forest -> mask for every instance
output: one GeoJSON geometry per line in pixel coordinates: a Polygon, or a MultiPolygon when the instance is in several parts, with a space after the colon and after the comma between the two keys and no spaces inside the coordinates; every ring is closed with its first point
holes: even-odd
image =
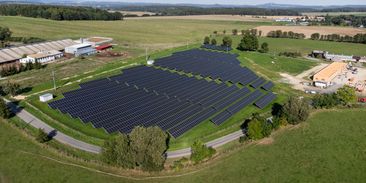
{"type": "Polygon", "coordinates": [[[61,6],[39,5],[29,5],[9,4],[0,5],[0,15],[7,16],[20,16],[49,19],[62,21],[63,20],[123,20],[123,15],[117,11],[112,13],[105,10],[85,7],[71,7],[61,6]]]}

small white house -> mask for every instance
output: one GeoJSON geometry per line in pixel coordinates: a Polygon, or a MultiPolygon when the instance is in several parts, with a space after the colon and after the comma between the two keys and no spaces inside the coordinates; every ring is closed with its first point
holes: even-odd
{"type": "Polygon", "coordinates": [[[88,43],[83,43],[79,44],[71,46],[65,48],[65,53],[72,54],[76,56],[89,55],[95,54],[96,53],[96,49],[92,47],[92,45],[88,43]]]}
{"type": "Polygon", "coordinates": [[[154,60],[148,60],[147,62],[147,66],[148,64],[149,66],[154,64],[154,60]]]}
{"type": "Polygon", "coordinates": [[[39,98],[41,102],[45,102],[49,101],[53,99],[53,95],[51,93],[47,93],[45,94],[44,94],[40,96],[39,97],[39,98]]]}
{"type": "Polygon", "coordinates": [[[36,63],[34,62],[44,63],[52,61],[60,58],[63,57],[63,53],[56,50],[52,50],[50,51],[45,51],[34,54],[28,55],[27,57],[20,59],[20,63],[36,63]]]}

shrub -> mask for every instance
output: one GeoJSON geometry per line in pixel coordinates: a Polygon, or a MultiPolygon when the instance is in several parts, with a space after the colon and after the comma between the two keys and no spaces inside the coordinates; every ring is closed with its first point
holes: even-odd
{"type": "Polygon", "coordinates": [[[262,53],[267,53],[269,51],[269,47],[267,42],[265,42],[261,44],[261,49],[259,51],[262,53]]]}
{"type": "Polygon", "coordinates": [[[216,150],[211,147],[207,147],[202,141],[198,140],[194,142],[191,148],[192,153],[191,154],[191,160],[196,164],[208,158],[211,158],[216,152],[216,150]]]}
{"type": "Polygon", "coordinates": [[[204,44],[210,44],[210,39],[207,35],[204,39],[203,45],[204,44]]]}
{"type": "Polygon", "coordinates": [[[303,55],[299,52],[281,52],[280,51],[279,56],[292,57],[293,58],[300,57],[303,55]]]}
{"type": "Polygon", "coordinates": [[[222,46],[224,46],[231,47],[232,45],[232,40],[229,36],[225,36],[222,41],[222,46]]]}
{"type": "Polygon", "coordinates": [[[217,43],[216,39],[213,38],[211,41],[211,45],[216,45],[217,43]]]}
{"type": "Polygon", "coordinates": [[[318,94],[314,96],[312,100],[312,104],[314,108],[331,108],[336,106],[340,104],[340,101],[335,93],[331,94],[318,94]]]}
{"type": "Polygon", "coordinates": [[[343,105],[345,105],[353,103],[357,101],[357,97],[355,89],[347,85],[346,85],[341,88],[338,89],[336,93],[336,96],[340,101],[343,105]]]}
{"type": "Polygon", "coordinates": [[[308,103],[302,99],[300,99],[296,97],[289,97],[288,101],[284,104],[282,114],[283,115],[285,116],[288,123],[293,124],[297,124],[301,122],[306,120],[308,117],[310,112],[310,108],[308,103]]]}
{"type": "Polygon", "coordinates": [[[263,123],[260,121],[256,119],[253,119],[253,120],[249,122],[248,129],[248,137],[253,140],[255,140],[260,139],[264,137],[262,132],[263,130],[263,123]]]}
{"type": "Polygon", "coordinates": [[[239,139],[239,143],[243,143],[248,140],[248,138],[245,134],[243,137],[242,135],[239,139]]]}
{"type": "Polygon", "coordinates": [[[11,113],[8,106],[7,107],[6,103],[2,97],[0,97],[0,116],[5,119],[6,119],[10,118],[11,114],[11,113]]]}
{"type": "Polygon", "coordinates": [[[41,143],[43,143],[47,142],[51,140],[51,138],[43,129],[39,128],[37,133],[36,140],[41,143]]]}

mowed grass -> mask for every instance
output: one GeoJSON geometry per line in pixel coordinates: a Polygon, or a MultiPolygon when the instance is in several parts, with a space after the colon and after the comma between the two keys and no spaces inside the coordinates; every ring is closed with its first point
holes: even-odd
{"type": "MultiPolygon", "coordinates": [[[[342,110],[332,110],[314,113],[308,121],[298,126],[287,128],[279,131],[272,136],[272,140],[264,140],[268,143],[259,144],[255,143],[243,145],[232,152],[227,156],[213,160],[198,171],[185,175],[175,177],[155,178],[137,181],[124,178],[119,178],[95,172],[82,168],[64,164],[70,162],[66,159],[58,156],[39,146],[2,122],[0,124],[0,177],[1,182],[168,182],[172,183],[178,182],[274,182],[363,182],[366,178],[366,152],[366,143],[365,139],[366,129],[366,109],[346,109],[342,110]],[[62,161],[60,163],[47,158],[53,158],[62,161]],[[38,155],[48,156],[46,158],[38,155]],[[30,154],[24,152],[35,153],[30,154]]],[[[170,173],[164,172],[159,175],[176,175],[180,172],[170,173]]]]}
{"type": "MultiPolygon", "coordinates": [[[[351,43],[341,42],[323,41],[304,39],[275,38],[261,37],[259,39],[259,45],[266,41],[269,45],[269,52],[273,54],[277,54],[277,55],[281,52],[300,52],[304,56],[308,55],[314,50],[320,50],[327,51],[331,53],[339,54],[352,55],[366,56],[366,44],[351,43]]],[[[242,35],[234,36],[230,35],[233,41],[232,47],[236,49],[242,38],[242,35]]],[[[221,40],[223,36],[217,36],[216,39],[221,40]]]]}

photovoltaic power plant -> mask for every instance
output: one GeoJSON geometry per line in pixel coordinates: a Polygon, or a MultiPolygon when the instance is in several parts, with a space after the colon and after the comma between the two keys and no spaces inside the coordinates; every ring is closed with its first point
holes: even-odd
{"type": "Polygon", "coordinates": [[[135,126],[158,126],[176,138],[193,128],[204,121],[211,120],[214,124],[219,125],[244,108],[255,103],[256,107],[263,108],[273,100],[275,96],[265,97],[270,93],[262,89],[268,82],[260,78],[247,68],[240,67],[235,55],[194,49],[187,51],[174,53],[171,57],[161,58],[158,62],[174,63],[187,62],[193,65],[202,65],[202,69],[196,69],[194,74],[234,82],[246,83],[241,89],[235,85],[230,86],[226,83],[218,83],[212,80],[200,79],[155,67],[139,66],[123,70],[122,74],[81,84],[79,89],[64,93],[64,98],[49,103],[50,107],[80,119],[85,123],[90,123],[96,128],[103,128],[109,133],[119,132],[130,133],[135,126]],[[224,71],[219,66],[234,70],[224,71]]]}

